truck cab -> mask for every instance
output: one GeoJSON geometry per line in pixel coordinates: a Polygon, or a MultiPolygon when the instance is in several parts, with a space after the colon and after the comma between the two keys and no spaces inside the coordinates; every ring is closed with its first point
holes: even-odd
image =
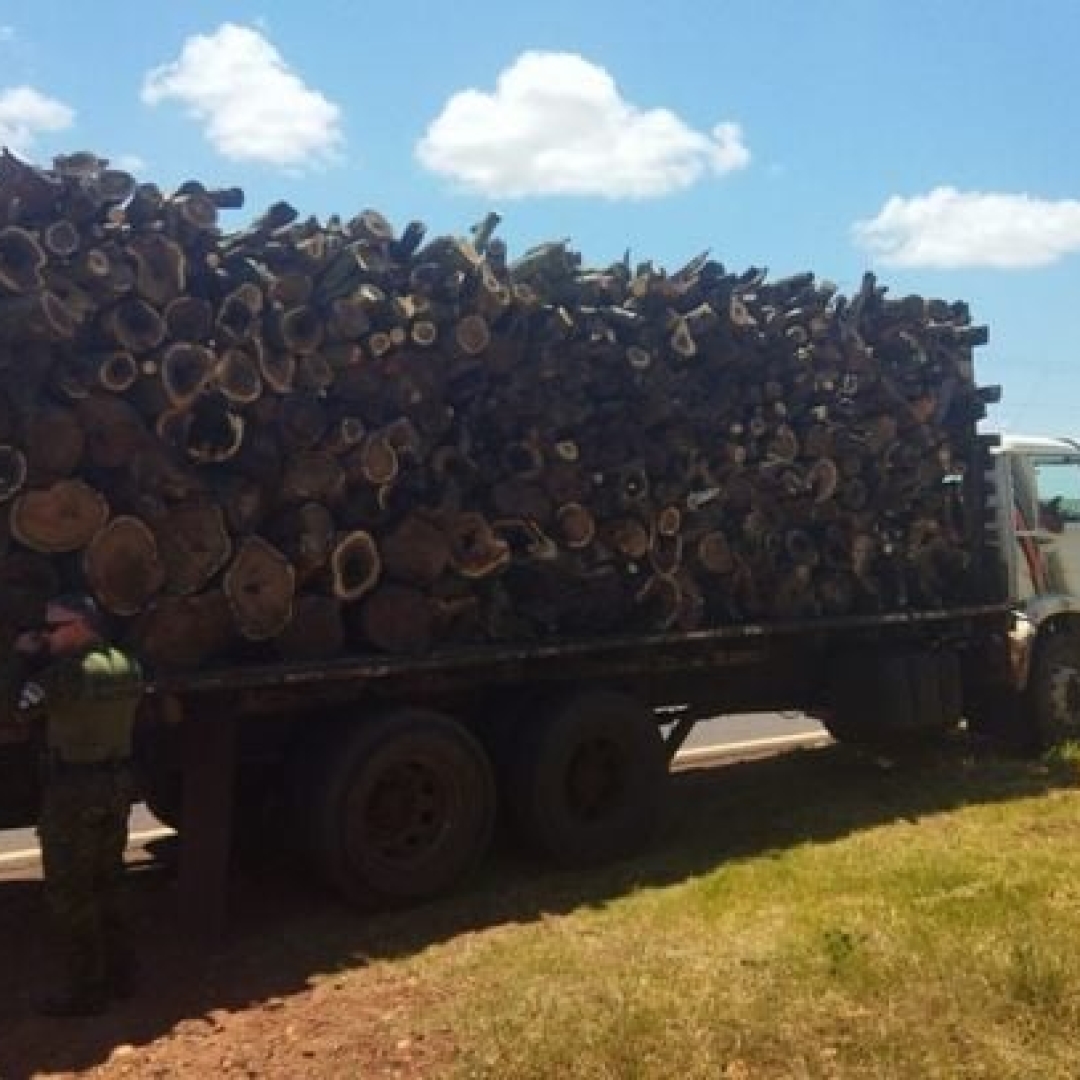
{"type": "Polygon", "coordinates": [[[1014,625],[1010,634],[1009,649],[1017,709],[1024,715],[1036,740],[1044,745],[1080,736],[1080,439],[1004,436],[994,453],[989,500],[991,545],[997,548],[1004,587],[1014,609],[1014,625]]]}

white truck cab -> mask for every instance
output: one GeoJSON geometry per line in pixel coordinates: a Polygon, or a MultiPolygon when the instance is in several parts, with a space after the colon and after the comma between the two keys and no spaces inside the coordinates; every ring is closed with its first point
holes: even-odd
{"type": "Polygon", "coordinates": [[[1023,697],[1023,709],[1043,745],[1080,736],[1080,439],[1004,436],[993,454],[994,469],[990,484],[994,520],[992,530],[997,539],[1008,596],[1014,606],[1015,620],[1009,644],[1016,688],[1023,697]]]}

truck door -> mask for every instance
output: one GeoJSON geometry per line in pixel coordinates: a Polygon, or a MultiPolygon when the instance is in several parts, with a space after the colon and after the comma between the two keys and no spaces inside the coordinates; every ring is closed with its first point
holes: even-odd
{"type": "Polygon", "coordinates": [[[1013,482],[1015,497],[1016,535],[1021,548],[1020,572],[1022,582],[1031,588],[1031,595],[1058,594],[1080,598],[1080,461],[1070,457],[1017,456],[1013,461],[1013,482]]]}

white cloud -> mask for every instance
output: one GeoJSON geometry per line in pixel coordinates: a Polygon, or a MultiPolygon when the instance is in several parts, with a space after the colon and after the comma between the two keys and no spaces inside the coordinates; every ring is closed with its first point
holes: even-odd
{"type": "Polygon", "coordinates": [[[708,133],[694,130],[673,112],[663,108],[643,109],[624,100],[613,78],[601,67],[571,53],[525,52],[499,75],[493,94],[471,88],[452,95],[416,147],[417,157],[426,168],[457,181],[464,189],[490,196],[513,197],[532,195],[597,195],[611,198],[659,196],[688,187],[710,172],[720,175],[746,167],[751,159],[738,123],[720,122],[708,133]]]}
{"type": "Polygon", "coordinates": [[[25,155],[29,153],[38,134],[64,130],[74,123],[75,111],[66,104],[45,95],[30,86],[23,85],[0,91],[0,145],[6,145],[14,151],[25,155]]]}
{"type": "Polygon", "coordinates": [[[1024,194],[1001,194],[958,191],[951,187],[938,187],[927,194],[911,197],[891,196],[874,219],[857,222],[852,229],[856,243],[887,266],[953,269],[963,267],[1026,268],[1047,265],[1080,248],[1080,200],[1044,200],[1024,194]]]}
{"type": "Polygon", "coordinates": [[[147,163],[143,158],[135,154],[129,153],[119,155],[114,159],[110,159],[110,167],[128,172],[134,174],[144,173],[147,167],[147,163]]]}
{"type": "Polygon", "coordinates": [[[176,100],[204,127],[207,139],[223,156],[235,160],[256,161],[284,167],[297,168],[320,164],[332,159],[343,140],[340,108],[317,91],[308,87],[289,67],[273,44],[258,30],[227,23],[210,34],[188,37],[177,59],[150,71],[145,78],[141,97],[149,106],[176,100]]]}

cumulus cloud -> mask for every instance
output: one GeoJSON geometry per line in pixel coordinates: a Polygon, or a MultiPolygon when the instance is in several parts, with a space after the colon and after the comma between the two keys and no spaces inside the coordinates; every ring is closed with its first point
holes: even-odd
{"type": "Polygon", "coordinates": [[[892,196],[874,218],[856,223],[853,228],[855,242],[887,266],[949,269],[966,267],[1027,268],[1047,265],[1080,248],[1080,201],[1039,199],[1028,195],[963,192],[943,185],[924,195],[910,197],[892,196]]]}
{"type": "Polygon", "coordinates": [[[61,131],[71,126],[75,118],[75,111],[66,104],[50,97],[27,85],[22,85],[0,91],[0,145],[6,145],[17,153],[29,154],[38,135],[42,133],[61,131]]]}
{"type": "Polygon", "coordinates": [[[492,94],[471,88],[452,95],[416,147],[417,158],[428,169],[455,181],[466,190],[500,198],[534,195],[594,195],[612,198],[660,196],[689,187],[707,173],[721,175],[747,167],[751,158],[738,123],[720,122],[709,133],[693,129],[668,108],[642,108],[625,100],[609,72],[576,54],[526,51],[499,75],[492,94]]]}
{"type": "Polygon", "coordinates": [[[309,87],[289,67],[274,45],[259,31],[227,22],[211,34],[188,37],[177,59],[151,70],[145,77],[141,99],[152,107],[170,101],[178,103],[204,127],[206,138],[226,158],[241,161],[254,161],[289,168],[299,168],[323,163],[333,158],[342,141],[340,107],[309,87]]]}

